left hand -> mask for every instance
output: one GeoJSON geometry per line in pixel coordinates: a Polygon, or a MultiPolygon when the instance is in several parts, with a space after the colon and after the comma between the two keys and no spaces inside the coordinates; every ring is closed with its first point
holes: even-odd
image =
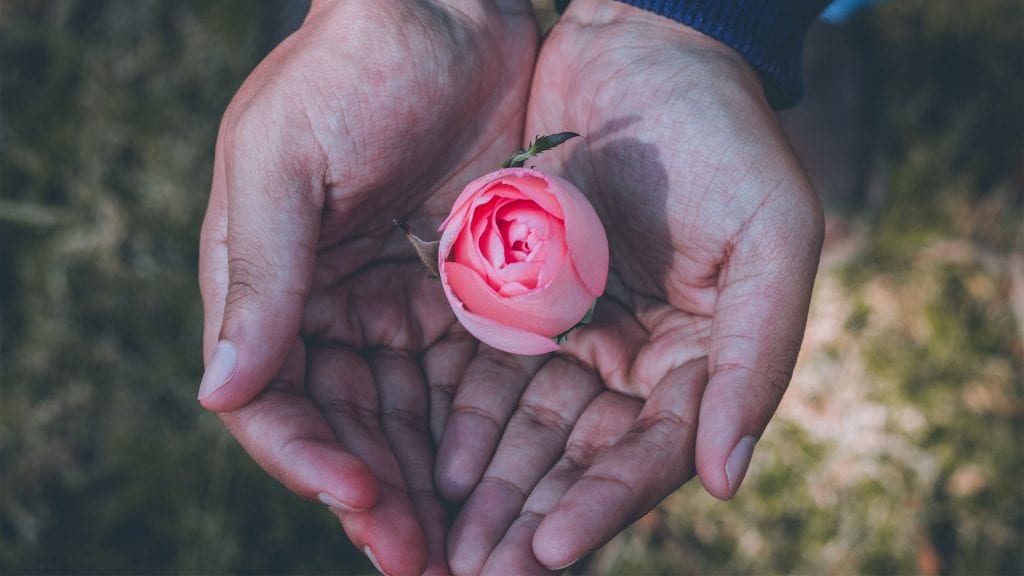
{"type": "Polygon", "coordinates": [[[436,227],[463,185],[502,159],[520,140],[534,56],[535,26],[526,0],[376,0],[372,2],[337,2],[315,1],[302,27],[276,48],[247,79],[226,111],[217,142],[210,201],[200,243],[200,286],[204,302],[206,372],[199,396],[203,406],[219,414],[226,427],[262,468],[298,495],[331,506],[351,541],[388,574],[445,573],[446,512],[433,488],[434,441],[428,421],[429,405],[446,407],[452,375],[476,347],[456,323],[442,296],[390,220],[404,217],[419,231],[436,227]]]}
{"type": "Polygon", "coordinates": [[[584,134],[583,141],[540,157],[537,163],[565,176],[589,196],[607,229],[612,256],[607,295],[598,302],[594,322],[571,335],[557,356],[518,358],[481,346],[459,388],[440,444],[435,481],[442,495],[456,501],[467,500],[448,537],[449,566],[457,573],[524,573],[563,568],[606,542],[697,473],[706,490],[720,499],[732,498],[744,477],[754,446],[786,390],[801,341],[823,234],[819,202],[777,126],[755,73],[733,50],[682,25],[610,0],[576,0],[545,42],[534,74],[526,136],[571,130],[584,134]]]}

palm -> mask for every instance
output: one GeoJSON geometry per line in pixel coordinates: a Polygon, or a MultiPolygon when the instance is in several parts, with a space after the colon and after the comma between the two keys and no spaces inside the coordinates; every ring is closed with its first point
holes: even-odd
{"type": "Polygon", "coordinates": [[[726,477],[725,462],[738,436],[767,422],[788,379],[789,350],[770,363],[751,356],[756,342],[774,329],[787,346],[802,327],[820,231],[815,199],[774,123],[755,75],[722,46],[702,38],[680,40],[676,27],[644,24],[640,43],[632,20],[592,28],[574,21],[572,9],[546,41],[536,68],[526,135],[572,130],[584,134],[581,142],[537,161],[575,182],[592,200],[608,232],[611,255],[610,283],[591,324],[572,335],[561,352],[573,360],[507,361],[523,395],[505,403],[481,399],[468,372],[441,445],[438,480],[442,494],[468,499],[452,529],[448,558],[455,572],[500,571],[513,567],[525,572],[564,565],[603,543],[698,471],[708,490],[723,498],[732,495],[739,480],[726,477]],[[790,273],[796,299],[777,295],[783,284],[764,278],[790,273]],[[466,441],[471,435],[486,436],[490,442],[466,441]],[[707,386],[712,375],[724,384],[707,386]]]}
{"type": "Polygon", "coordinates": [[[443,407],[455,377],[448,371],[467,361],[476,344],[460,331],[441,293],[391,222],[400,217],[422,234],[439,223],[462,185],[497,164],[519,141],[532,60],[535,31],[526,5],[502,13],[488,8],[472,14],[446,9],[444,3],[315,3],[306,24],[268,57],[241,89],[226,114],[218,144],[213,189],[203,232],[201,270],[207,358],[220,338],[234,342],[242,359],[231,383],[204,400],[264,468],[298,494],[331,504],[356,546],[368,548],[388,573],[417,573],[425,569],[444,570],[445,513],[432,487],[433,443],[428,422],[429,402],[443,407]]]}

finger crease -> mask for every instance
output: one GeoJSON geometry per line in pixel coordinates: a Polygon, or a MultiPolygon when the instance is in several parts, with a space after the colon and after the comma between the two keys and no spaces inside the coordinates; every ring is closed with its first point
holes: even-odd
{"type": "Polygon", "coordinates": [[[345,418],[369,426],[377,421],[378,415],[376,410],[367,408],[359,405],[349,400],[341,398],[332,398],[325,401],[317,402],[317,406],[324,412],[329,412],[338,417],[345,418]]]}
{"type": "Polygon", "coordinates": [[[558,411],[545,407],[532,404],[524,404],[520,406],[519,412],[528,419],[532,423],[542,428],[555,431],[561,437],[567,437],[571,427],[571,423],[566,420],[558,411]]]}
{"type": "Polygon", "coordinates": [[[499,430],[503,427],[503,419],[501,419],[496,415],[490,412],[475,406],[458,406],[451,409],[451,416],[460,415],[473,415],[483,419],[499,430]]]}
{"type": "Polygon", "coordinates": [[[520,502],[523,502],[527,499],[528,495],[525,490],[509,480],[495,476],[485,476],[481,482],[488,482],[511,493],[519,498],[520,502]]]}
{"type": "Polygon", "coordinates": [[[395,426],[400,427],[404,426],[411,429],[415,432],[425,436],[428,429],[425,418],[412,411],[408,410],[395,408],[385,411],[381,413],[381,419],[383,427],[395,426]]]}

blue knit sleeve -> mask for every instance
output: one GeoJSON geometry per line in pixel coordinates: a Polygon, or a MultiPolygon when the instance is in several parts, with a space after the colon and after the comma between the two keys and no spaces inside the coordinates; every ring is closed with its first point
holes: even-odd
{"type": "Polygon", "coordinates": [[[829,0],[619,0],[626,3],[661,15],[686,25],[733,48],[760,74],[768,101],[775,108],[792,107],[801,100],[803,87],[800,61],[804,39],[808,27],[829,3],[829,0]]]}

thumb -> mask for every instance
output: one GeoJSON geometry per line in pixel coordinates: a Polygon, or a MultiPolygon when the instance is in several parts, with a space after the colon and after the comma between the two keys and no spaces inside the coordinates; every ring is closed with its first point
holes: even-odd
{"type": "Polygon", "coordinates": [[[736,493],[749,465],[755,445],[774,413],[788,385],[802,340],[821,244],[822,232],[821,215],[816,201],[807,193],[803,206],[780,210],[789,218],[761,218],[752,221],[723,266],[724,281],[716,307],[712,329],[709,362],[710,379],[701,402],[697,437],[696,462],[699,477],[706,490],[719,499],[731,499],[736,493]]]}
{"type": "MultiPolygon", "coordinates": [[[[220,280],[205,280],[204,299],[210,300],[207,305],[208,358],[198,398],[205,408],[219,412],[237,409],[259,394],[275,378],[298,339],[306,300],[311,288],[322,202],[322,179],[313,176],[322,165],[314,155],[305,155],[280,143],[295,140],[281,137],[281,132],[251,120],[224,124],[218,139],[210,210],[220,207],[222,218],[207,216],[208,227],[220,222],[222,247],[202,246],[206,275],[220,280]],[[212,336],[217,327],[210,322],[221,319],[215,345],[212,336]]],[[[204,229],[204,243],[215,244],[206,238],[218,236],[204,229]]]]}

